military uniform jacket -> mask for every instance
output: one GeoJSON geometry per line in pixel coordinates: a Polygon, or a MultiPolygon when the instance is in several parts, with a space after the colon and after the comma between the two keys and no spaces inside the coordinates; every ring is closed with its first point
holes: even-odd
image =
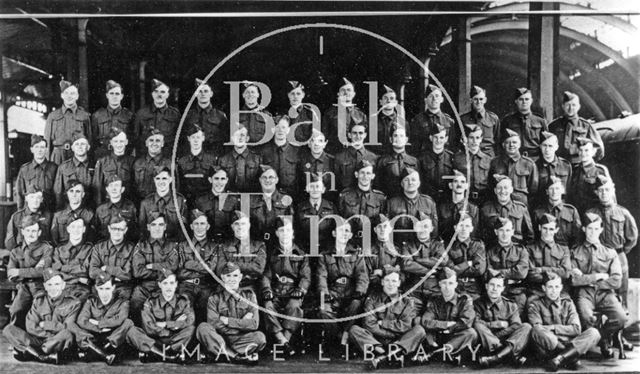
{"type": "Polygon", "coordinates": [[[374,186],[385,193],[387,196],[392,197],[402,193],[401,180],[399,176],[404,169],[411,168],[417,171],[419,170],[419,163],[417,159],[403,151],[404,152],[398,153],[394,152],[385,154],[378,159],[376,167],[376,177],[374,180],[374,186]]]}
{"type": "Polygon", "coordinates": [[[319,209],[315,208],[307,198],[296,210],[296,216],[294,222],[296,226],[295,236],[304,248],[309,248],[311,233],[311,219],[307,216],[317,216],[319,221],[317,229],[318,237],[318,242],[321,248],[326,241],[332,239],[332,230],[334,225],[333,220],[328,218],[320,222],[324,218],[330,215],[340,215],[332,202],[323,198],[320,203],[319,209]]]}
{"type": "Polygon", "coordinates": [[[51,258],[53,249],[48,243],[37,241],[28,245],[24,243],[19,247],[14,248],[10,253],[7,270],[14,269],[19,269],[18,276],[10,280],[15,282],[26,282],[33,281],[42,282],[42,275],[43,270],[51,266],[51,258]]]}
{"type": "Polygon", "coordinates": [[[342,122],[344,125],[342,132],[345,140],[348,141],[347,134],[350,128],[357,124],[363,125],[368,129],[367,115],[355,105],[344,106],[339,104],[334,104],[322,115],[321,128],[322,133],[326,135],[326,139],[329,141],[328,148],[329,152],[335,153],[347,145],[340,143],[339,132],[339,126],[342,122]],[[340,113],[343,109],[345,110],[342,119],[340,113]]]}
{"type": "Polygon", "coordinates": [[[337,186],[338,190],[343,190],[343,189],[357,186],[357,180],[355,176],[356,171],[356,167],[360,161],[365,160],[370,162],[375,167],[378,157],[376,154],[368,150],[363,146],[362,148],[357,150],[353,147],[349,147],[340,151],[335,157],[335,173],[337,186]]]}
{"type": "Polygon", "coordinates": [[[535,163],[538,171],[539,179],[539,186],[541,186],[539,193],[541,199],[544,200],[546,197],[546,191],[543,186],[546,186],[551,176],[555,176],[560,178],[566,190],[570,190],[570,186],[572,170],[571,164],[563,158],[555,156],[553,162],[548,162],[541,156],[535,163]]]}
{"type": "Polygon", "coordinates": [[[518,328],[522,325],[519,309],[516,303],[504,297],[502,297],[494,303],[486,295],[481,297],[474,302],[474,307],[476,315],[476,322],[487,325],[496,336],[501,339],[506,338],[518,328]],[[505,328],[501,327],[499,322],[508,322],[509,326],[505,328]]]}
{"type": "MultiPolygon", "coordinates": [[[[392,113],[388,115],[382,111],[372,115],[371,120],[377,123],[377,141],[380,145],[371,144],[371,148],[376,152],[381,153],[387,152],[391,146],[390,139],[392,135],[392,130],[397,124],[407,128],[407,123],[406,119],[399,115],[396,108],[392,113]]],[[[372,135],[368,135],[366,141],[373,143],[372,135]]]]}
{"type": "Polygon", "coordinates": [[[101,108],[92,114],[91,119],[91,126],[94,139],[94,143],[90,145],[94,148],[102,147],[107,148],[110,143],[110,132],[113,127],[117,128],[123,131],[127,134],[128,139],[136,139],[133,133],[133,128],[134,114],[128,109],[121,106],[114,109],[108,105],[106,108],[101,108]]]}
{"type": "Polygon", "coordinates": [[[91,296],[84,304],[77,318],[77,325],[83,329],[95,333],[101,333],[102,329],[108,328],[112,330],[121,326],[129,316],[129,301],[114,295],[110,302],[106,305],[102,304],[100,298],[96,296],[91,296]],[[89,322],[89,319],[94,319],[98,321],[98,326],[89,322]]]}
{"type": "Polygon", "coordinates": [[[441,236],[445,242],[448,242],[453,236],[455,232],[455,227],[459,221],[461,216],[462,211],[471,217],[474,230],[471,234],[474,238],[477,234],[479,225],[478,219],[479,215],[479,208],[473,203],[467,200],[466,209],[465,211],[464,200],[457,203],[453,203],[450,198],[445,201],[439,201],[437,207],[439,223],[438,224],[441,236]]]}
{"type": "Polygon", "coordinates": [[[210,104],[204,108],[195,103],[190,109],[185,120],[185,124],[197,123],[203,130],[205,137],[203,148],[212,152],[217,156],[221,155],[224,143],[230,141],[229,129],[229,120],[224,112],[215,108],[210,104]]]}
{"type": "Polygon", "coordinates": [[[94,169],[89,167],[89,160],[81,161],[74,156],[70,159],[66,160],[58,167],[53,187],[56,199],[56,205],[58,209],[62,209],[67,203],[66,192],[69,180],[75,179],[80,181],[84,187],[85,195],[84,200],[88,202],[93,202],[94,200],[93,192],[92,188],[93,174],[94,169]]]}
{"type": "Polygon", "coordinates": [[[336,256],[335,246],[331,245],[326,252],[322,253],[318,261],[317,276],[318,291],[322,294],[330,294],[335,297],[344,298],[349,298],[355,291],[365,295],[368,288],[369,280],[364,259],[351,244],[347,244],[344,256],[336,256]]]}
{"type": "Polygon", "coordinates": [[[167,337],[186,327],[194,325],[195,319],[194,311],[187,296],[176,293],[171,300],[166,301],[162,294],[151,297],[145,301],[141,314],[142,326],[146,333],[151,337],[167,337]],[[157,327],[156,322],[166,322],[166,327],[157,327]],[[186,320],[178,320],[182,315],[186,316],[186,320]]]}
{"type": "Polygon", "coordinates": [[[50,230],[52,218],[52,213],[48,211],[41,209],[35,212],[33,212],[26,206],[12,214],[8,224],[4,243],[5,249],[10,250],[22,244],[23,240],[22,234],[19,226],[22,220],[26,216],[33,215],[37,216],[41,232],[40,239],[45,242],[50,240],[50,230]]]}
{"type": "Polygon", "coordinates": [[[186,209],[186,198],[181,194],[177,192],[177,200],[173,200],[173,194],[170,190],[168,194],[162,197],[155,193],[150,194],[141,202],[138,223],[141,232],[147,233],[146,226],[148,222],[150,213],[156,211],[164,214],[166,225],[166,230],[165,234],[168,239],[181,239],[183,235],[179,222],[179,216],[183,217],[186,209]]]}
{"type": "MultiPolygon", "coordinates": [[[[178,280],[198,279],[205,280],[212,283],[214,280],[206,269],[201,263],[194,253],[194,251],[186,240],[181,242],[178,248],[179,262],[177,274],[178,280]]],[[[207,239],[199,241],[193,238],[193,246],[203,260],[213,272],[218,266],[219,257],[217,244],[210,239],[207,239]]]]}
{"type": "Polygon", "coordinates": [[[617,253],[612,249],[600,244],[594,244],[585,242],[572,249],[572,267],[579,269],[583,274],[578,276],[572,273],[571,280],[572,286],[578,289],[578,295],[582,295],[586,291],[592,290],[608,292],[618,289],[621,284],[622,274],[620,262],[617,253]],[[596,281],[596,273],[608,273],[610,278],[606,280],[596,281]]]}
{"type": "Polygon", "coordinates": [[[106,266],[106,272],[113,276],[117,283],[129,283],[132,279],[132,257],[134,250],[134,244],[130,242],[125,241],[115,246],[109,238],[96,244],[91,255],[89,274],[92,279],[96,279],[102,266],[106,266]]]}
{"type": "Polygon", "coordinates": [[[228,189],[241,192],[254,192],[259,190],[259,185],[258,180],[261,170],[259,165],[263,163],[260,155],[247,148],[239,155],[235,149],[221,157],[218,164],[226,171],[229,180],[228,189]],[[244,162],[244,169],[240,166],[244,162]]]}
{"type": "Polygon", "coordinates": [[[480,150],[475,155],[470,153],[468,158],[466,152],[463,148],[455,154],[453,158],[453,165],[454,169],[458,170],[464,174],[470,173],[469,185],[470,189],[470,196],[475,200],[477,200],[479,196],[471,196],[473,194],[483,193],[489,188],[489,173],[492,157],[480,150]],[[466,165],[468,161],[469,166],[466,165]]]}
{"type": "Polygon", "coordinates": [[[594,158],[597,161],[603,158],[605,153],[604,144],[598,131],[592,126],[590,122],[580,117],[570,119],[563,116],[555,119],[549,125],[549,131],[555,134],[558,139],[559,147],[557,154],[571,162],[572,164],[576,164],[580,162],[578,154],[578,145],[576,139],[579,137],[585,137],[590,139],[594,142],[594,146],[597,150],[596,154],[594,158]]]}
{"type": "Polygon", "coordinates": [[[89,113],[85,111],[82,107],[76,105],[73,108],[67,107],[63,104],[57,109],[50,113],[46,120],[44,137],[51,152],[54,148],[72,144],[74,135],[77,134],[84,134],[92,145],[92,138],[93,140],[89,113]]]}
{"type": "Polygon", "coordinates": [[[108,225],[112,217],[120,215],[128,222],[128,230],[125,236],[135,243],[139,237],[138,227],[136,223],[138,216],[138,212],[134,204],[129,200],[121,197],[119,201],[115,203],[110,200],[100,205],[96,210],[96,227],[99,239],[108,239],[109,237],[108,225]]]}
{"type": "Polygon", "coordinates": [[[418,289],[428,293],[434,293],[439,291],[438,284],[436,277],[436,267],[440,268],[449,265],[449,258],[442,241],[435,239],[431,239],[426,242],[421,242],[417,240],[409,242],[403,247],[403,253],[402,268],[408,279],[405,288],[407,289],[421,281],[423,277],[431,272],[429,278],[424,281],[418,289]]]}
{"type": "Polygon", "coordinates": [[[181,115],[179,109],[166,104],[160,109],[153,104],[143,107],[137,111],[135,116],[132,142],[137,140],[136,154],[141,155],[146,153],[145,141],[146,141],[145,135],[151,127],[161,131],[164,136],[164,143],[163,152],[166,156],[170,155],[173,149],[174,141],[181,115]]]}
{"type": "Polygon", "coordinates": [[[259,320],[259,316],[258,309],[252,305],[257,305],[257,298],[253,290],[249,288],[245,288],[235,291],[241,297],[238,298],[226,290],[217,293],[209,297],[207,308],[207,322],[224,335],[237,335],[258,330],[259,320]],[[219,317],[228,317],[228,325],[223,324],[219,317]],[[248,313],[252,313],[252,318],[242,318],[248,313]]]}
{"type": "Polygon", "coordinates": [[[180,191],[183,192],[192,206],[196,198],[205,194],[211,190],[211,184],[208,180],[208,173],[211,167],[217,164],[217,158],[214,154],[206,152],[203,150],[197,155],[193,155],[191,152],[179,158],[177,162],[180,191]]]}
{"type": "MultiPolygon", "coordinates": [[[[380,286],[383,276],[374,274],[375,270],[383,271],[385,265],[396,266],[402,266],[404,259],[402,256],[404,255],[404,248],[397,246],[393,241],[389,241],[385,244],[376,239],[372,239],[371,252],[369,257],[363,250],[362,254],[364,257],[367,273],[369,276],[369,286],[370,290],[373,285],[380,286]]],[[[403,271],[400,275],[401,281],[404,281],[405,275],[403,271]]]]}
{"type": "MultiPolygon", "coordinates": [[[[342,191],[339,196],[339,201],[338,205],[341,217],[348,218],[357,215],[363,215],[370,219],[380,214],[386,213],[386,208],[387,200],[385,195],[381,191],[374,189],[370,189],[366,191],[361,190],[357,185],[353,187],[349,187],[342,191]]],[[[358,224],[360,225],[360,221],[354,220],[358,224]]]]}
{"type": "MultiPolygon", "coordinates": [[[[423,213],[427,215],[431,218],[433,226],[432,238],[438,237],[438,217],[436,204],[432,198],[427,195],[419,194],[414,198],[409,198],[403,194],[390,198],[387,202],[387,212],[390,219],[398,215],[405,214],[419,218],[419,212],[423,213]]],[[[397,220],[395,224],[395,229],[413,229],[413,220],[404,217],[397,220]]]]}
{"type": "Polygon", "coordinates": [[[327,192],[335,190],[337,186],[335,178],[335,163],[334,156],[324,152],[316,159],[309,150],[304,150],[299,153],[300,158],[297,169],[297,177],[300,184],[299,187],[299,191],[305,191],[306,186],[311,179],[310,175],[314,174],[318,175],[322,174],[322,178],[327,192]]]}
{"type": "Polygon", "coordinates": [[[147,152],[145,155],[137,158],[133,164],[133,177],[135,188],[136,198],[140,201],[155,191],[154,170],[157,167],[164,167],[171,168],[171,160],[163,155],[162,153],[152,158],[147,152]]]}
{"type": "Polygon", "coordinates": [[[455,293],[451,300],[445,301],[442,295],[437,295],[431,298],[427,301],[421,321],[422,326],[428,331],[439,331],[448,330],[452,333],[454,333],[471,328],[476,318],[476,314],[473,305],[472,298],[465,294],[461,294],[455,293]],[[447,327],[447,322],[457,322],[451,327],[447,327]]]}
{"type": "MultiPolygon", "coordinates": [[[[483,133],[480,147],[483,152],[491,156],[496,154],[499,149],[501,128],[499,117],[493,112],[486,110],[479,112],[474,109],[461,115],[460,117],[463,124],[475,124],[479,125],[483,133]]],[[[463,148],[462,143],[462,137],[460,133],[460,129],[454,125],[453,130],[455,135],[450,142],[458,148],[463,148]]]]}
{"type": "Polygon", "coordinates": [[[87,241],[92,241],[95,234],[96,215],[94,211],[82,205],[80,205],[77,209],[73,210],[68,204],[67,207],[63,210],[56,212],[53,217],[51,227],[51,238],[55,244],[59,245],[67,242],[69,238],[69,235],[66,229],[69,223],[73,221],[77,217],[82,218],[86,228],[84,236],[87,241]]]}
{"type": "Polygon", "coordinates": [[[502,135],[500,140],[500,144],[505,139],[506,133],[506,129],[512,130],[518,133],[522,142],[521,149],[521,153],[526,156],[526,155],[537,156],[539,153],[539,148],[541,141],[541,137],[542,131],[547,131],[548,127],[546,121],[542,118],[530,112],[527,114],[523,114],[519,112],[514,112],[503,118],[501,122],[501,127],[502,135]]]}
{"type": "Polygon", "coordinates": [[[219,261],[216,270],[216,275],[221,276],[222,269],[227,262],[233,262],[238,265],[243,275],[241,283],[241,287],[254,284],[262,279],[267,261],[266,247],[264,242],[255,240],[249,240],[249,244],[248,248],[241,248],[242,242],[237,237],[227,241],[219,247],[219,261]]]}
{"type": "Polygon", "coordinates": [[[447,176],[453,174],[453,153],[446,149],[442,152],[438,154],[434,153],[432,148],[429,148],[423,151],[419,159],[421,182],[421,188],[424,193],[437,198],[441,198],[445,193],[449,191],[448,186],[448,181],[442,179],[443,176],[447,176]]]}
{"type": "Polygon", "coordinates": [[[607,167],[603,165],[594,163],[585,166],[581,164],[575,165],[572,171],[572,176],[569,189],[566,194],[568,202],[574,204],[581,212],[596,205],[599,201],[595,192],[595,184],[598,176],[603,175],[611,179],[610,174],[607,167]]]}
{"type": "Polygon", "coordinates": [[[514,291],[524,291],[524,289],[520,289],[522,282],[527,276],[529,268],[529,254],[526,248],[518,244],[513,243],[505,248],[498,244],[489,248],[487,252],[487,263],[488,269],[499,271],[505,277],[505,286],[514,291]]]}
{"type": "Polygon", "coordinates": [[[311,272],[308,259],[303,251],[294,243],[292,251],[290,255],[284,255],[282,248],[278,245],[269,258],[265,270],[261,283],[262,292],[271,291],[277,297],[287,297],[295,289],[301,290],[306,295],[311,282],[311,272]]]}
{"type": "Polygon", "coordinates": [[[209,191],[208,193],[198,196],[195,202],[195,208],[199,209],[207,215],[208,221],[211,227],[209,231],[211,238],[216,240],[225,239],[231,237],[231,216],[235,210],[239,210],[240,206],[239,198],[235,194],[226,192],[216,196],[213,192],[209,191]]]}
{"type": "Polygon", "coordinates": [[[531,325],[553,326],[555,335],[567,338],[573,338],[581,333],[581,326],[579,317],[574,303],[570,298],[561,296],[557,301],[552,301],[545,296],[532,300],[528,307],[528,320],[531,325]]]}
{"type": "Polygon", "coordinates": [[[54,206],[55,197],[53,188],[57,169],[58,166],[54,163],[45,159],[42,163],[38,164],[35,160],[29,162],[22,165],[19,170],[16,182],[16,190],[17,208],[22,209],[25,204],[24,200],[28,186],[35,186],[40,188],[43,192],[43,204],[53,210],[54,206]]]}
{"type": "Polygon", "coordinates": [[[82,283],[88,286],[89,280],[89,269],[91,256],[93,249],[93,244],[84,242],[84,241],[74,245],[70,241],[55,248],[53,252],[52,268],[63,273],[63,278],[67,284],[71,284],[82,283]]]}
{"type": "Polygon", "coordinates": [[[503,154],[492,159],[490,168],[489,175],[500,174],[509,176],[513,183],[514,193],[520,193],[526,196],[533,196],[538,192],[539,178],[538,171],[534,161],[528,157],[522,156],[515,158],[503,154]]]}
{"type": "Polygon", "coordinates": [[[570,251],[567,246],[556,243],[552,245],[545,243],[541,239],[533,243],[528,245],[527,248],[529,256],[529,268],[526,280],[528,285],[540,291],[543,284],[543,272],[553,272],[557,274],[565,281],[569,278],[570,272],[572,268],[570,251]]]}
{"type": "Polygon", "coordinates": [[[274,168],[279,179],[278,187],[291,195],[297,196],[299,183],[296,178],[298,159],[299,161],[299,148],[292,145],[287,142],[282,146],[276,145],[274,141],[271,141],[261,147],[260,152],[263,163],[274,168]]]}
{"type": "Polygon", "coordinates": [[[452,269],[457,273],[457,281],[467,293],[481,294],[481,280],[486,270],[487,262],[486,251],[484,243],[480,240],[469,238],[463,241],[456,239],[449,250],[448,254],[452,269]],[[468,261],[472,261],[470,266],[468,261]]]}
{"type": "Polygon", "coordinates": [[[412,321],[417,313],[413,298],[409,297],[399,297],[394,299],[382,292],[378,291],[368,296],[365,301],[364,306],[364,314],[363,327],[369,331],[376,337],[387,339],[394,339],[407,332],[412,328],[412,321]],[[380,307],[387,305],[384,309],[380,307]],[[378,308],[382,309],[374,312],[378,308]]]}
{"type": "Polygon", "coordinates": [[[628,253],[636,246],[638,238],[638,229],[634,218],[627,209],[617,204],[613,204],[609,206],[599,204],[586,212],[598,214],[602,219],[604,229],[600,237],[602,244],[608,248],[612,248],[619,252],[623,251],[628,253]]]}
{"type": "Polygon", "coordinates": [[[534,228],[538,231],[538,223],[543,214],[547,213],[556,217],[559,230],[555,236],[555,241],[559,243],[570,247],[575,243],[581,235],[581,222],[578,210],[573,206],[562,202],[552,207],[548,201],[534,210],[534,228]]]}
{"type": "MultiPolygon", "coordinates": [[[[451,144],[452,136],[452,131],[451,129],[455,123],[449,115],[439,110],[435,113],[427,109],[425,111],[418,114],[412,119],[408,127],[407,132],[411,144],[411,148],[415,154],[422,149],[430,148],[431,144],[428,134],[432,132],[433,127],[439,124],[447,129],[447,135],[450,140],[449,144],[451,144]]],[[[457,148],[454,144],[452,148],[453,149],[457,148]]]]}
{"type": "Polygon", "coordinates": [[[143,282],[150,281],[155,282],[159,272],[165,269],[175,272],[177,270],[179,261],[178,250],[178,243],[164,239],[156,240],[149,239],[138,242],[134,250],[132,261],[132,269],[133,277],[143,282]],[[146,268],[147,263],[151,265],[151,269],[146,268]]]}
{"type": "Polygon", "coordinates": [[[34,299],[31,307],[26,317],[26,331],[32,335],[41,338],[49,338],[54,336],[61,331],[65,329],[72,330],[76,329],[75,321],[81,307],[81,302],[67,295],[63,292],[58,298],[52,299],[44,293],[38,294],[34,299]],[[39,322],[43,322],[42,328],[39,322]]]}
{"type": "Polygon", "coordinates": [[[239,114],[239,123],[243,125],[247,128],[250,143],[260,142],[264,137],[266,130],[266,122],[264,116],[271,117],[271,114],[263,107],[259,105],[253,108],[248,108],[244,103],[239,114]]]}
{"type": "MultiPolygon", "coordinates": [[[[315,119],[321,127],[321,119],[316,115],[314,113],[309,104],[305,103],[301,103],[298,107],[294,109],[297,113],[297,118],[290,117],[290,125],[295,135],[295,140],[302,143],[306,143],[311,138],[313,126],[312,121],[315,119]],[[298,127],[294,125],[299,124],[298,127]]],[[[288,114],[291,109],[288,109],[287,112],[288,114]]]]}
{"type": "Polygon", "coordinates": [[[107,183],[105,182],[107,177],[114,174],[118,175],[122,180],[122,185],[125,189],[124,195],[128,197],[136,197],[132,190],[133,186],[133,170],[134,158],[129,155],[116,156],[116,155],[112,153],[100,159],[96,162],[93,182],[93,186],[95,193],[96,205],[99,205],[107,199],[106,189],[107,183]]]}
{"type": "Polygon", "coordinates": [[[258,238],[262,236],[268,241],[275,232],[275,225],[279,216],[293,216],[294,212],[292,204],[293,200],[290,196],[275,189],[270,198],[271,204],[271,209],[268,209],[265,199],[269,198],[265,195],[252,195],[250,202],[250,212],[252,237],[258,238]]]}
{"type": "Polygon", "coordinates": [[[480,212],[480,222],[483,233],[483,238],[485,242],[492,242],[496,240],[493,224],[498,217],[508,218],[513,222],[514,233],[513,237],[515,242],[528,243],[534,241],[534,234],[531,220],[527,206],[520,202],[511,200],[507,205],[502,205],[495,200],[490,200],[483,205],[480,212]]]}

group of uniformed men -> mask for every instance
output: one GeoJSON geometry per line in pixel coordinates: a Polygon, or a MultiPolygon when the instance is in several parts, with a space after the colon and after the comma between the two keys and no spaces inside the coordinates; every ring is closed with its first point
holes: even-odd
{"type": "Polygon", "coordinates": [[[175,174],[170,163],[181,112],[167,104],[169,85],[153,80],[153,103],[134,114],[121,106],[123,87],[112,80],[106,83],[107,106],[90,115],[77,105],[78,88],[66,80],[60,83],[63,105],[49,115],[44,136],[31,136],[32,161],[22,166],[17,179],[18,210],[9,221],[5,245],[11,252],[7,275],[18,287],[11,309],[11,323],[3,330],[19,358],[58,363],[76,344],[82,356],[98,356],[111,365],[125,342],[139,350],[141,358],[185,359],[185,349],[199,342],[209,355],[240,363],[255,363],[268,338],[290,356],[300,350],[302,318],[326,319],[320,334],[325,352],[338,354],[334,348],[354,342],[374,368],[409,358],[418,364],[440,357],[459,361],[472,357],[485,367],[510,359],[522,365],[529,349],[548,360],[552,369],[578,366],[578,357],[599,343],[603,357],[613,357],[611,343],[626,321],[627,254],[637,243],[637,226],[629,211],[616,203],[615,188],[606,167],[596,163],[605,154],[602,140],[589,122],[579,117],[579,97],[567,91],[563,95],[563,115],[549,124],[531,112],[532,96],[528,88],[515,90],[516,111],[502,119],[485,109],[486,91],[476,85],[471,89],[472,110],[462,115],[463,127],[440,110],[442,90],[430,84],[425,91],[425,110],[407,122],[391,87],[383,86],[379,111],[370,118],[354,104],[355,86],[345,78],[338,89],[338,102],[321,117],[304,102],[304,85],[291,81],[289,114],[273,118],[260,104],[259,84],[245,83],[239,123],[231,126],[225,113],[213,107],[211,85],[197,79],[197,101],[187,114],[184,135],[177,138],[175,174]],[[368,148],[366,140],[373,128],[380,143],[368,148]],[[258,146],[253,145],[270,136],[274,139],[258,146]]]}

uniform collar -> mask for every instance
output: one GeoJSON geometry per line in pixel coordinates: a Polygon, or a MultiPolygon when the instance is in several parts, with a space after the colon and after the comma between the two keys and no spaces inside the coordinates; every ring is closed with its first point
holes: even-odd
{"type": "Polygon", "coordinates": [[[107,112],[112,115],[118,115],[122,109],[122,106],[119,106],[115,108],[113,108],[109,105],[107,105],[107,112]]]}
{"type": "Polygon", "coordinates": [[[77,157],[73,156],[72,159],[73,164],[77,167],[81,165],[85,165],[87,163],[88,159],[83,160],[85,161],[80,161],[77,157]]]}
{"type": "Polygon", "coordinates": [[[177,292],[169,301],[165,300],[165,299],[161,293],[159,296],[160,306],[163,307],[165,307],[167,303],[168,304],[175,308],[177,303],[177,292]]]}

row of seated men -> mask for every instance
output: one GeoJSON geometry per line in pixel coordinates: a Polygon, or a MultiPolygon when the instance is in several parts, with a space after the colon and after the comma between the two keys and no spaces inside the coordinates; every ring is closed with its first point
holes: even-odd
{"type": "Polygon", "coordinates": [[[615,250],[600,243],[604,220],[596,213],[586,213],[583,223],[584,239],[570,250],[554,241],[559,226],[556,217],[546,213],[539,222],[540,241],[526,247],[514,241],[513,221],[500,217],[492,223],[497,242],[486,249],[482,241],[471,237],[474,222],[468,214],[461,214],[451,246],[445,250],[442,241],[432,238],[433,220],[424,214],[414,221],[412,241],[396,244],[391,222],[382,214],[372,223],[376,238],[370,246],[355,247],[351,222],[338,221],[332,229],[332,237],[322,253],[311,257],[294,242],[294,221],[287,217],[277,219],[275,238],[268,256],[264,241],[252,239],[250,218],[237,210],[231,220],[233,239],[221,245],[207,238],[208,215],[196,210],[191,218],[192,239],[176,244],[165,239],[165,217],[156,211],[148,225],[150,237],[135,245],[126,239],[127,221],[121,216],[113,216],[108,226],[109,238],[94,245],[84,241],[85,223],[79,216],[68,224],[69,243],[54,248],[40,240],[41,230],[37,217],[25,216],[20,223],[24,243],[11,251],[7,276],[17,283],[18,292],[10,309],[11,323],[4,331],[20,359],[31,358],[54,363],[76,340],[81,349],[90,349],[111,364],[115,358],[108,348],[118,348],[125,340],[145,354],[175,358],[195,335],[205,350],[218,359],[222,350],[235,362],[256,362],[256,352],[265,347],[265,335],[256,334],[261,320],[255,304],[263,306],[262,322],[269,338],[291,355],[297,345],[291,343],[299,332],[305,303],[313,304],[315,317],[326,321],[322,325],[324,347],[334,347],[351,342],[375,356],[371,363],[375,368],[400,355],[420,364],[444,352],[443,357],[457,357],[458,362],[482,347],[480,365],[490,365],[511,358],[522,364],[522,351],[530,339],[539,352],[552,358],[552,368],[575,367],[577,358],[598,343],[604,358],[613,356],[610,341],[624,326],[627,317],[615,291],[621,286],[621,264],[615,250]],[[122,305],[112,309],[113,304],[100,287],[116,291],[117,299],[131,306],[126,314],[122,305]],[[99,296],[90,296],[93,283],[99,296]],[[224,281],[217,285],[212,274],[224,281]]]}

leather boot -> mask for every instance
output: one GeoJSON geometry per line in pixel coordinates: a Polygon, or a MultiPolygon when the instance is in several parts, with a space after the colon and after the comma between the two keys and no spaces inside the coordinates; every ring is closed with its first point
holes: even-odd
{"type": "Polygon", "coordinates": [[[567,363],[573,362],[578,358],[579,354],[575,348],[571,347],[560,354],[554,358],[550,361],[549,366],[550,370],[556,371],[562,366],[567,363]]]}
{"type": "Polygon", "coordinates": [[[89,341],[88,343],[87,341],[87,347],[94,352],[103,360],[108,364],[106,365],[112,365],[115,360],[116,356],[115,354],[108,354],[103,350],[95,345],[93,342],[89,341]]]}
{"type": "Polygon", "coordinates": [[[509,345],[507,345],[494,355],[490,356],[484,356],[479,358],[479,365],[486,367],[491,366],[501,362],[508,356],[512,353],[512,347],[509,345]]]}
{"type": "Polygon", "coordinates": [[[59,356],[58,353],[50,353],[52,354],[45,355],[42,359],[41,361],[45,363],[57,365],[60,364],[59,356]]]}
{"type": "Polygon", "coordinates": [[[614,354],[614,352],[610,345],[609,340],[609,338],[602,337],[599,344],[602,356],[607,359],[612,358],[614,354]]]}

